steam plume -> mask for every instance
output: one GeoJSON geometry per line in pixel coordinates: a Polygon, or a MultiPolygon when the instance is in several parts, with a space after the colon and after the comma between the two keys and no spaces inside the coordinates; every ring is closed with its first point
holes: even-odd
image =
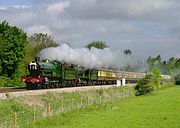
{"type": "Polygon", "coordinates": [[[106,68],[121,69],[125,66],[134,64],[136,62],[130,56],[126,56],[118,51],[112,51],[112,50],[108,48],[102,49],[91,48],[90,50],[87,48],[72,48],[67,45],[68,44],[63,44],[63,45],[56,47],[47,48],[42,50],[38,55],[41,59],[58,60],[58,61],[72,64],[79,65],[83,66],[83,67],[92,69],[93,68],[106,68]]]}

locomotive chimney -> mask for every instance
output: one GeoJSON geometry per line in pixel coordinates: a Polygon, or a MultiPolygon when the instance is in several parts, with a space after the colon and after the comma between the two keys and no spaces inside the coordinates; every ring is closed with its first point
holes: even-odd
{"type": "Polygon", "coordinates": [[[38,62],[40,61],[40,57],[35,57],[35,61],[38,62]]]}

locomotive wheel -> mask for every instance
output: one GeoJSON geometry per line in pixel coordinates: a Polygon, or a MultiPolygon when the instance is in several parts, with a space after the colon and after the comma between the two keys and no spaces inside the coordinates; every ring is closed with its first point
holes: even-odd
{"type": "Polygon", "coordinates": [[[27,84],[27,90],[33,90],[38,88],[38,84],[27,84]]]}

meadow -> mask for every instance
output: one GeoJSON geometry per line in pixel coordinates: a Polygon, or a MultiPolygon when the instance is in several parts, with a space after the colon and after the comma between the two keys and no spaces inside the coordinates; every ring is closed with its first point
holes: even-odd
{"type": "Polygon", "coordinates": [[[52,116],[48,117],[36,122],[34,125],[28,126],[28,128],[180,128],[180,86],[173,86],[175,87],[170,87],[154,91],[152,94],[144,95],[145,96],[132,97],[125,99],[121,99],[121,100],[105,104],[101,106],[95,106],[87,108],[81,109],[59,114],[60,115],[52,116]]]}

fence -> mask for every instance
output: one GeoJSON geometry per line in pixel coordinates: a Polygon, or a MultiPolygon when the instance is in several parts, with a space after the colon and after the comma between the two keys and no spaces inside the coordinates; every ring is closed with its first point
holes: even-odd
{"type": "Polygon", "coordinates": [[[37,121],[45,117],[51,116],[74,110],[86,108],[94,106],[99,106],[99,107],[109,102],[112,102],[129,97],[135,94],[130,91],[126,91],[126,92],[117,93],[101,95],[91,96],[84,96],[78,97],[74,96],[70,97],[62,97],[61,96],[60,101],[53,103],[49,102],[48,101],[44,107],[35,107],[35,106],[30,109],[26,111],[21,111],[15,112],[9,115],[3,116],[5,117],[0,117],[0,128],[23,128],[29,125],[31,125],[37,121]]]}

